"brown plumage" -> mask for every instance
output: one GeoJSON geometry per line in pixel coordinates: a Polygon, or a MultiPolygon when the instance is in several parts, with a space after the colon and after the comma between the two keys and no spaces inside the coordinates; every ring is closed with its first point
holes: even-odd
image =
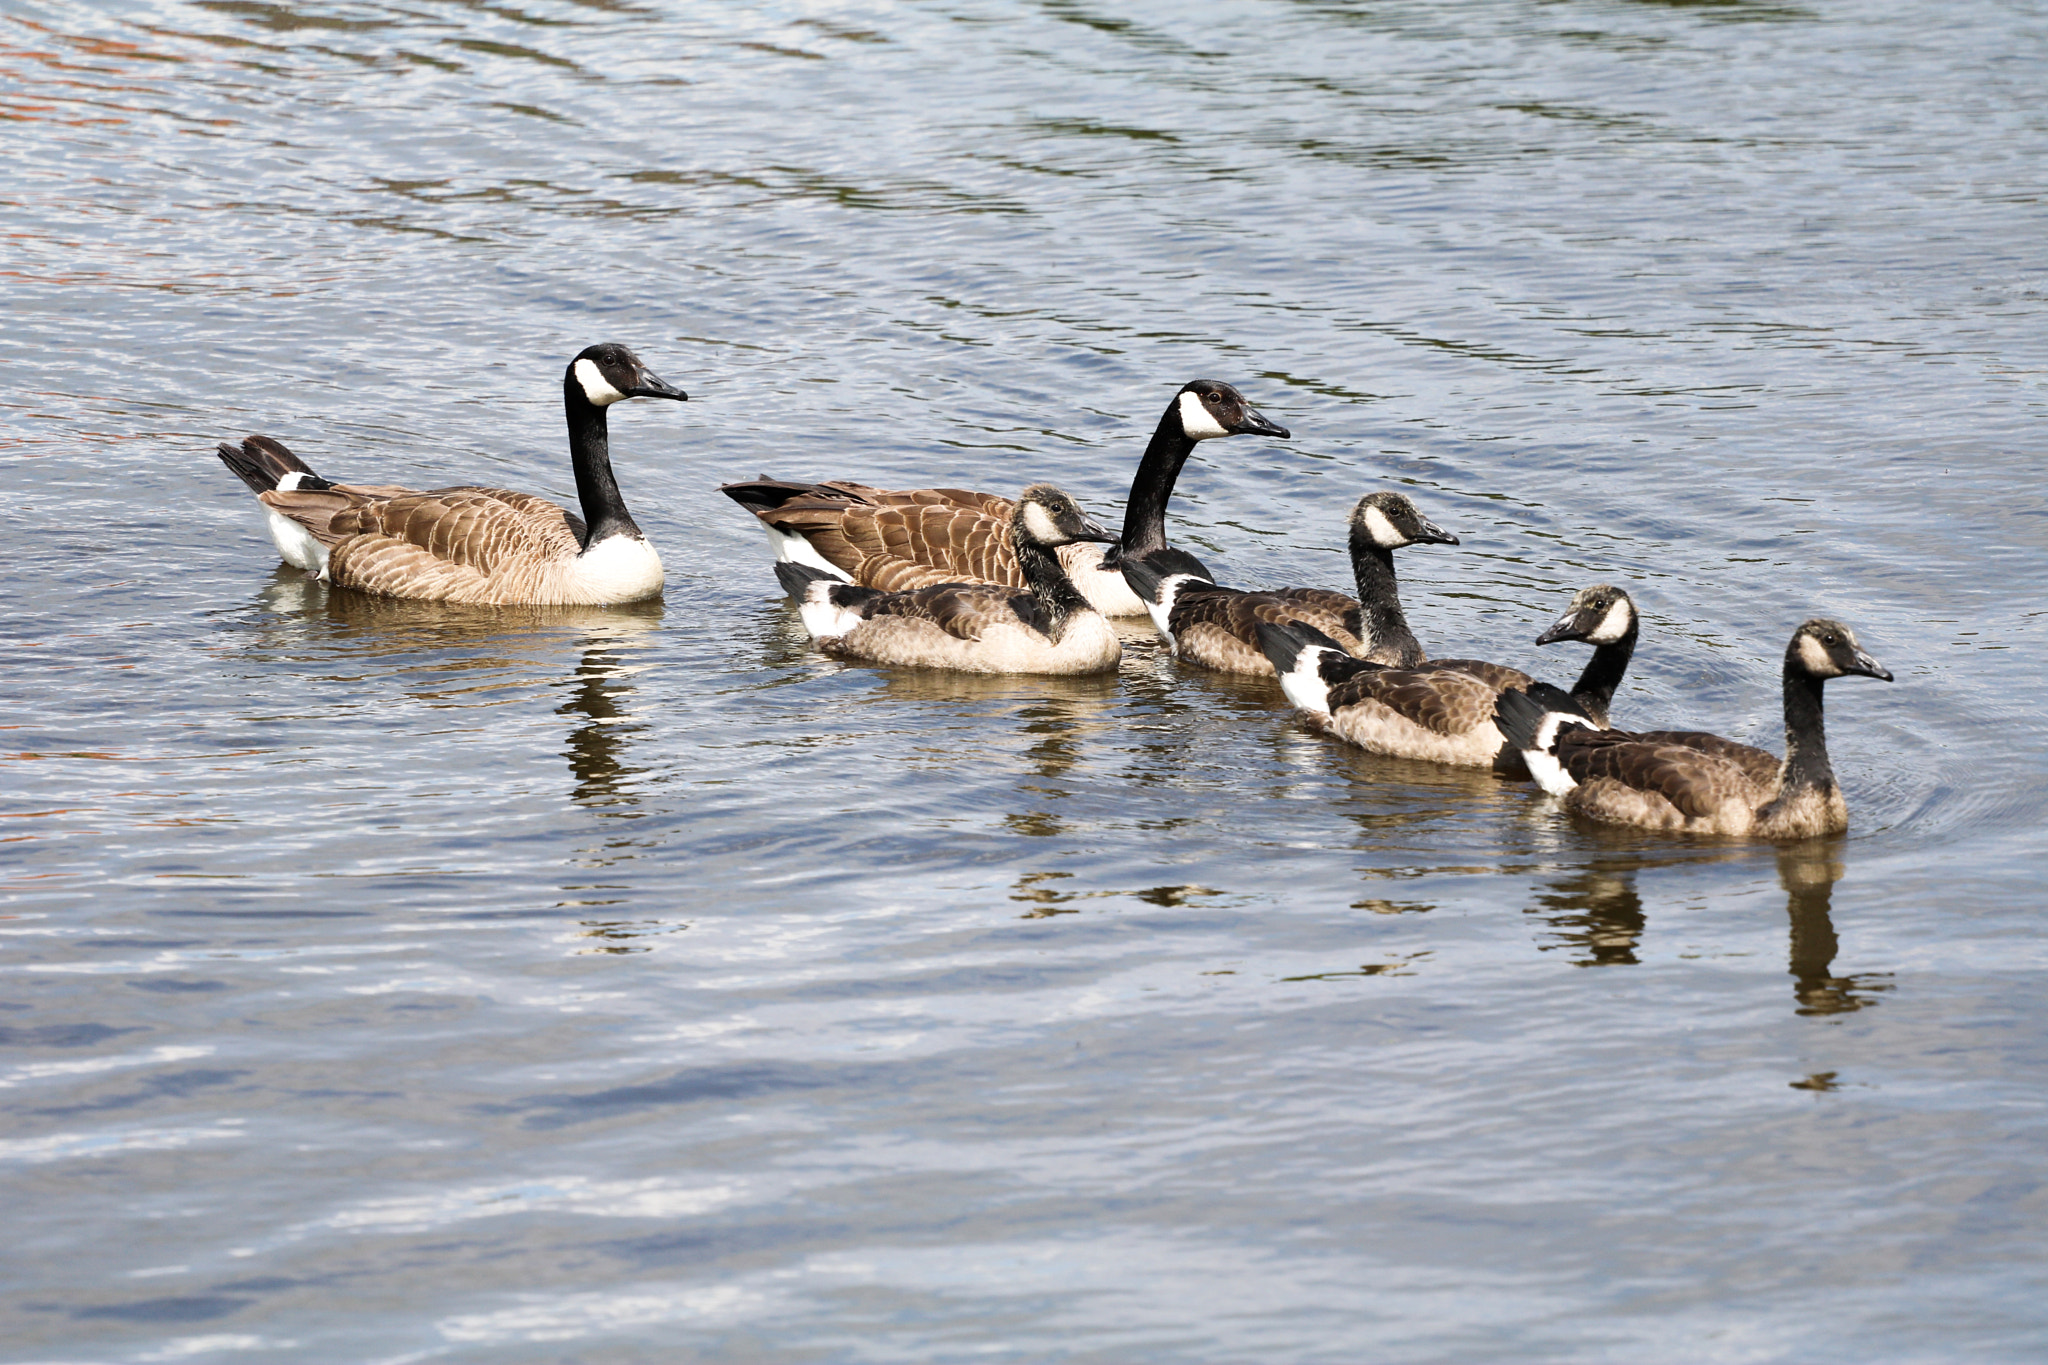
{"type": "Polygon", "coordinates": [[[1436,659],[1414,668],[1389,668],[1346,656],[1339,640],[1322,636],[1300,622],[1257,625],[1257,636],[1287,695],[1316,725],[1341,739],[1377,753],[1464,766],[1490,767],[1503,776],[1523,779],[1529,775],[1521,753],[1503,740],[1494,723],[1495,701],[1502,693],[1544,689],[1576,700],[1585,724],[1604,724],[1607,703],[1631,656],[1637,635],[1635,608],[1625,591],[1600,584],[1575,595],[1571,609],[1537,643],[1576,638],[1595,641],[1595,652],[1569,695],[1541,683],[1520,669],[1479,659],[1436,659]]]}
{"type": "Polygon", "coordinates": [[[627,512],[611,470],[605,409],[612,403],[636,396],[682,399],[687,396],[652,374],[627,347],[608,343],[587,348],[570,363],[563,380],[572,459],[584,517],[531,494],[479,486],[461,486],[421,492],[400,487],[338,484],[320,477],[279,442],[259,435],[218,449],[221,458],[255,493],[266,509],[273,538],[285,560],[343,587],[394,597],[483,605],[607,605],[657,596],[664,580],[660,560],[627,512]]]}
{"type": "Polygon", "coordinates": [[[1027,584],[1023,590],[989,583],[945,583],[892,592],[847,583],[814,566],[784,561],[775,565],[778,578],[798,604],[805,624],[825,652],[864,661],[985,673],[1079,674],[1114,670],[1121,658],[1121,647],[1109,623],[1081,597],[1053,552],[1078,540],[1113,544],[1115,537],[1085,515],[1066,493],[1043,483],[1024,490],[1009,519],[1012,548],[1027,584]]]}
{"type": "Polygon", "coordinates": [[[1782,761],[1765,751],[1709,734],[1675,731],[1631,733],[1591,730],[1568,700],[1506,693],[1497,703],[1501,734],[1524,755],[1533,776],[1567,810],[1601,821],[1663,831],[1795,840],[1843,831],[1848,810],[1826,751],[1821,689],[1827,679],[1856,673],[1889,681],[1892,675],[1861,649],[1848,626],[1819,617],[1800,625],[1786,649],[1782,675],[1787,753],[1782,761]]]}
{"type": "MultiPolygon", "coordinates": [[[[859,585],[898,591],[944,582],[977,581],[1022,588],[1025,578],[1010,545],[1011,499],[955,488],[888,490],[840,480],[811,484],[764,478],[721,485],[720,490],[755,514],[775,545],[778,561],[808,564],[859,585]]],[[[1089,605],[1108,615],[1142,615],[1145,611],[1117,570],[1124,561],[1166,548],[1164,512],[1180,470],[1197,441],[1239,433],[1287,437],[1289,432],[1258,415],[1232,385],[1199,379],[1183,387],[1163,414],[1132,482],[1122,535],[1108,552],[1093,544],[1066,544],[1057,551],[1062,565],[1089,605]]]]}
{"type": "Polygon", "coordinates": [[[1141,562],[1124,566],[1124,575],[1179,658],[1221,671],[1271,675],[1275,670],[1258,643],[1257,626],[1294,622],[1314,629],[1353,656],[1392,666],[1414,666],[1427,657],[1409,628],[1399,602],[1391,552],[1416,543],[1457,544],[1457,539],[1421,516],[1407,496],[1392,492],[1375,492],[1360,499],[1349,516],[1349,545],[1359,597],[1317,588],[1242,590],[1216,585],[1191,572],[1162,572],[1158,565],[1141,562]]]}

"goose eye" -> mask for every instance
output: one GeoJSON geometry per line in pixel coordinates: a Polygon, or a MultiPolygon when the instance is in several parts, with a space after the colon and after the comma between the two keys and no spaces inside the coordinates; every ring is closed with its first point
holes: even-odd
{"type": "Polygon", "coordinates": [[[1833,646],[1839,643],[1838,637],[1831,633],[1823,636],[1823,643],[1829,646],[1833,646]]]}

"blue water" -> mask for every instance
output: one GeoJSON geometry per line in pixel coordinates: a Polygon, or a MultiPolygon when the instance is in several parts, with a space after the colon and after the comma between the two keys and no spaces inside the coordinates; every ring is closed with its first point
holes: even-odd
{"type": "Polygon", "coordinates": [[[2020,1361],[2048,1355],[2048,1053],[2041,931],[2048,271],[2043,265],[2048,11],[2034,3],[1502,0],[1468,4],[951,0],[901,4],[0,2],[7,533],[0,540],[0,1358],[11,1362],[2020,1361]],[[1782,850],[1575,826],[1523,785],[1347,751],[1303,729],[1271,685],[1182,667],[1134,623],[1119,677],[998,681],[845,666],[818,656],[777,591],[760,531],[714,487],[753,474],[1014,489],[1051,478],[1112,522],[1158,411],[1192,377],[1231,380],[1295,438],[1201,446],[1175,495],[1173,533],[1236,583],[1344,583],[1343,514],[1362,491],[1395,485],[1464,543],[1400,557],[1409,614],[1426,647],[1570,676],[1581,654],[1530,643],[1582,585],[1625,582],[1645,609],[1645,636],[1616,717],[1777,743],[1777,659],[1792,625],[1817,611],[1845,618],[1899,680],[1829,688],[1830,744],[1853,811],[1848,837],[1782,850]],[[486,481],[573,499],[557,395],[562,364],[597,339],[627,341],[692,401],[613,410],[622,488],[670,567],[664,601],[625,611],[489,612],[363,600],[279,568],[254,505],[211,447],[262,431],[336,478],[427,486],[486,481]]]}

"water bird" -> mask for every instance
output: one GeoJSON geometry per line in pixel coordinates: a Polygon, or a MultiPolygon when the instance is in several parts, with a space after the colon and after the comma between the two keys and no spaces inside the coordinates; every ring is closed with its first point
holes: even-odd
{"type": "Polygon", "coordinates": [[[774,565],[779,582],[797,603],[805,626],[821,649],[836,656],[873,662],[981,673],[1081,674],[1114,671],[1122,650],[1112,627],[1081,595],[1057,556],[1059,548],[1076,543],[1116,543],[1117,537],[1085,514],[1070,496],[1048,483],[1025,488],[1009,514],[1010,546],[1025,583],[1023,588],[987,583],[939,583],[896,592],[848,583],[836,574],[809,564],[784,560],[774,565]]]}
{"type": "Polygon", "coordinates": [[[1594,643],[1595,649],[1570,693],[1539,682],[1523,670],[1476,659],[1435,659],[1415,667],[1386,667],[1350,656],[1338,642],[1299,622],[1257,624],[1258,643],[1271,660],[1288,700],[1334,736],[1372,752],[1462,766],[1490,767],[1505,777],[1528,777],[1520,751],[1504,741],[1493,719],[1498,695],[1540,688],[1577,703],[1582,724],[1604,725],[1607,707],[1634,651],[1639,624],[1633,600],[1624,590],[1603,584],[1576,593],[1570,610],[1538,639],[1539,645],[1573,638],[1594,643]]]}
{"type": "Polygon", "coordinates": [[[1274,667],[1257,639],[1256,625],[1298,622],[1314,628],[1352,656],[1389,666],[1414,667],[1427,657],[1411,631],[1399,601],[1392,551],[1416,544],[1458,544],[1457,538],[1423,517],[1405,494],[1381,491],[1362,496],[1348,518],[1350,552],[1358,595],[1356,599],[1334,591],[1302,587],[1252,591],[1223,587],[1194,572],[1162,573],[1160,564],[1141,557],[1122,564],[1125,578],[1151,615],[1157,629],[1178,657],[1224,672],[1273,675],[1274,667]]]}
{"type": "Polygon", "coordinates": [[[605,342],[580,351],[564,372],[563,389],[572,464],[582,512],[580,517],[536,495],[471,484],[419,492],[405,487],[339,484],[320,476],[281,443],[262,435],[217,447],[221,459],[263,503],[271,536],[285,561],[340,586],[391,597],[480,605],[607,605],[653,598],[665,582],[661,560],[627,510],[614,478],[609,453],[606,408],[635,396],[685,400],[688,395],[654,375],[629,347],[605,342]]]}
{"type": "MultiPolygon", "coordinates": [[[[896,591],[932,584],[974,581],[1022,587],[1026,581],[1010,546],[1011,499],[954,488],[887,490],[847,481],[791,482],[764,477],[720,486],[720,490],[760,518],[780,562],[805,564],[854,584],[896,591]]],[[[1080,542],[1061,547],[1060,558],[1077,589],[1096,610],[1109,616],[1143,616],[1147,608],[1129,588],[1120,569],[1138,560],[1212,577],[1194,556],[1167,547],[1165,512],[1180,471],[1198,441],[1246,433],[1288,440],[1290,432],[1257,412],[1235,387],[1217,380],[1195,380],[1183,386],[1161,416],[1132,481],[1121,535],[1108,550],[1080,542]]]]}
{"type": "Polygon", "coordinates": [[[1663,831],[1795,840],[1842,832],[1847,826],[1847,807],[1826,751],[1822,688],[1827,679],[1855,674],[1891,682],[1893,675],[1862,649],[1850,627],[1834,620],[1816,617],[1799,625],[1786,648],[1782,672],[1785,754],[1782,760],[1766,751],[1705,732],[1670,731],[1628,732],[1592,728],[1566,697],[1536,693],[1502,693],[1497,702],[1498,726],[1508,743],[1521,752],[1534,779],[1567,810],[1598,821],[1663,831]]]}

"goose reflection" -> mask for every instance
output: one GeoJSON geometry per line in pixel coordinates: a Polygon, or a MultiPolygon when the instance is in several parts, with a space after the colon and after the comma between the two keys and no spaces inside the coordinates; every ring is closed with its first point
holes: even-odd
{"type": "Polygon", "coordinates": [[[1780,883],[1786,892],[1790,930],[1789,973],[1793,978],[1797,1013],[1804,1016],[1844,1015],[1876,1004],[1875,994],[1892,989],[1888,974],[1832,975],[1832,968],[1840,946],[1831,915],[1833,886],[1844,874],[1837,840],[1782,847],[1777,854],[1780,883]]]}
{"type": "Polygon", "coordinates": [[[1540,917],[1554,932],[1554,942],[1538,943],[1539,951],[1570,950],[1573,965],[1587,967],[1637,964],[1637,951],[1647,920],[1636,883],[1640,864],[1633,860],[1596,860],[1555,880],[1539,894],[1530,912],[1540,917]]]}

